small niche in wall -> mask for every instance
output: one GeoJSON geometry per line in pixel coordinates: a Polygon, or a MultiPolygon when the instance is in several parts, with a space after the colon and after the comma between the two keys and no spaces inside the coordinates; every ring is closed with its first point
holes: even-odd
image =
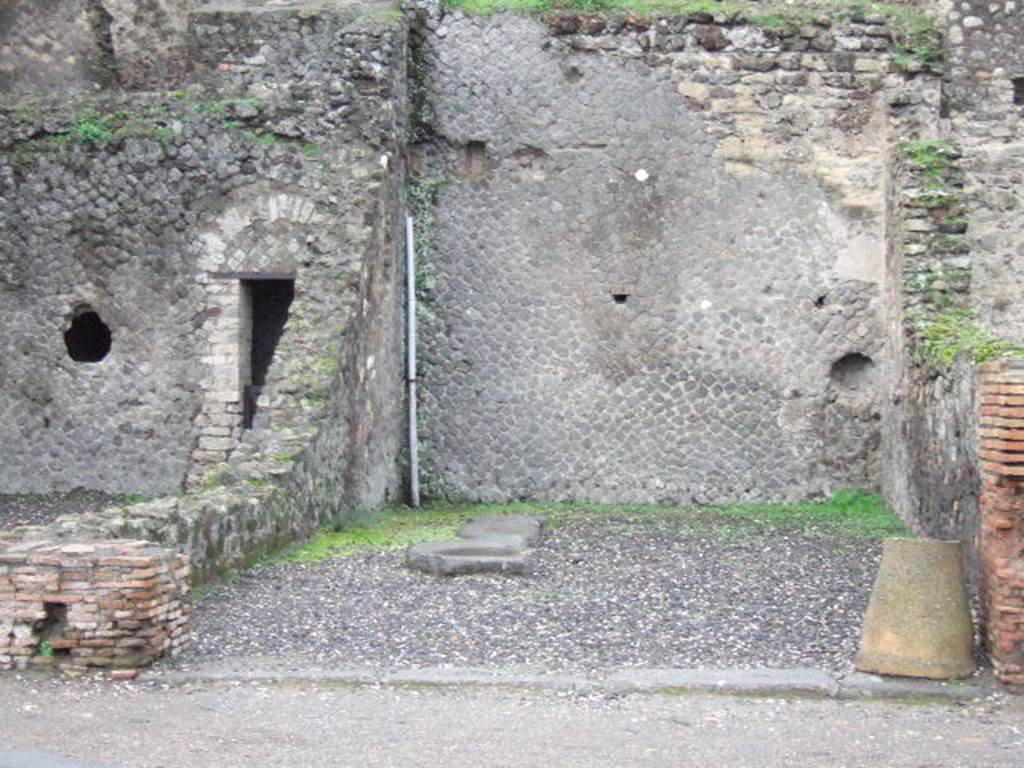
{"type": "Polygon", "coordinates": [[[1013,91],[1013,103],[1016,105],[1024,105],[1024,76],[1012,77],[1011,80],[1013,91]]]}
{"type": "Polygon", "coordinates": [[[251,308],[251,332],[242,336],[249,339],[249,349],[241,352],[250,356],[249,379],[244,385],[243,426],[247,429],[252,428],[257,409],[257,404],[281,336],[288,318],[290,307],[294,297],[294,279],[250,279],[242,281],[243,289],[247,292],[251,308]]]}
{"type": "Polygon", "coordinates": [[[44,602],[44,610],[45,618],[37,621],[33,627],[33,631],[39,642],[40,653],[45,656],[57,657],[70,655],[70,649],[63,647],[64,635],[68,621],[68,607],[65,603],[44,602]]]}
{"type": "Polygon", "coordinates": [[[109,328],[93,308],[86,305],[75,309],[70,327],[64,334],[64,340],[69,357],[74,361],[93,363],[102,361],[110,351],[112,343],[112,335],[109,328]]]}
{"type": "Polygon", "coordinates": [[[488,161],[485,141],[470,141],[463,147],[463,175],[466,180],[473,182],[478,182],[486,180],[488,173],[488,161]]]}
{"type": "Polygon", "coordinates": [[[875,364],[871,358],[860,353],[852,352],[844,355],[833,363],[831,367],[830,376],[832,383],[841,390],[852,391],[867,389],[875,382],[875,364]]]}
{"type": "Polygon", "coordinates": [[[629,298],[629,293],[612,293],[611,295],[614,303],[618,305],[623,305],[627,303],[629,298]]]}

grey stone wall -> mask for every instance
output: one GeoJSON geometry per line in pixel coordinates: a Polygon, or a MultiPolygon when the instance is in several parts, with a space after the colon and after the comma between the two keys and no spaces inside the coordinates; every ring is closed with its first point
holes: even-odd
{"type": "Polygon", "coordinates": [[[96,138],[114,129],[108,118],[123,106],[101,100],[88,103],[90,118],[75,118],[74,107],[24,102],[4,113],[0,134],[0,318],[5,330],[0,345],[3,388],[0,397],[0,487],[9,492],[81,487],[117,490],[172,491],[179,486],[187,465],[200,371],[198,358],[201,294],[194,282],[194,255],[188,231],[196,209],[231,182],[212,173],[218,155],[224,160],[248,153],[240,141],[223,137],[220,146],[197,136],[197,126],[167,118],[165,139],[145,135],[150,104],[124,105],[146,128],[115,142],[96,138]],[[110,328],[113,341],[109,355],[99,363],[75,362],[69,357],[64,338],[77,308],[93,307],[110,328]]]}
{"type": "Polygon", "coordinates": [[[1024,147],[1020,140],[1024,102],[1024,17],[1016,3],[985,3],[975,0],[952,1],[948,13],[950,77],[945,88],[950,129],[964,150],[964,168],[967,179],[971,242],[974,267],[973,307],[979,319],[999,333],[1017,339],[1024,338],[1024,302],[1014,288],[1024,277],[1020,257],[1024,252],[1024,201],[1019,190],[1024,173],[1024,147]]]}
{"type": "Polygon", "coordinates": [[[432,20],[421,48],[429,130],[420,161],[426,184],[440,185],[431,252],[423,277],[423,452],[429,492],[474,499],[543,498],[685,503],[814,498],[842,486],[873,488],[879,483],[880,402],[883,373],[884,181],[889,137],[894,128],[912,134],[938,102],[937,80],[926,74],[913,77],[889,62],[889,33],[882,22],[781,32],[740,24],[711,24],[711,18],[640,23],[569,16],[552,21],[505,15],[482,21],[455,13],[432,20]],[[503,56],[491,55],[500,39],[503,56]]]}
{"type": "Polygon", "coordinates": [[[203,4],[203,0],[99,0],[110,17],[110,34],[119,84],[124,88],[139,90],[169,89],[179,87],[186,77],[193,56],[189,45],[188,28],[189,13],[203,4]]]}
{"type": "Polygon", "coordinates": [[[95,90],[116,80],[110,31],[110,18],[99,0],[7,0],[0,9],[0,92],[95,90]]]}
{"type": "Polygon", "coordinates": [[[187,32],[189,12],[201,4],[199,0],[8,0],[0,10],[0,92],[35,92],[59,90],[85,93],[112,86],[140,90],[170,89],[182,85],[192,56],[187,32]]]}
{"type": "Polygon", "coordinates": [[[901,383],[898,397],[885,415],[893,429],[892,451],[887,453],[886,501],[889,507],[901,516],[914,534],[962,542],[967,569],[973,587],[977,587],[979,521],[977,496],[980,480],[977,458],[978,423],[977,373],[970,361],[962,360],[941,374],[925,366],[909,366],[901,383]]]}
{"type": "Polygon", "coordinates": [[[984,3],[973,0],[944,0],[936,5],[946,26],[947,77],[943,81],[943,120],[936,121],[949,150],[950,170],[928,176],[902,162],[895,164],[891,182],[890,261],[891,288],[890,355],[893,361],[892,396],[886,406],[886,495],[889,505],[918,533],[962,541],[973,585],[978,580],[978,375],[967,351],[951,366],[938,365],[921,355],[928,320],[965,309],[977,329],[991,337],[1020,341],[1024,332],[1024,309],[1015,287],[1022,277],[1019,257],[1024,251],[1022,210],[1019,188],[1024,166],[1019,137],[1024,92],[1014,92],[1024,73],[1024,21],[1015,3],[984,3]]]}
{"type": "Polygon", "coordinates": [[[311,533],[322,524],[399,497],[403,402],[402,199],[406,40],[404,21],[369,7],[366,14],[308,7],[268,20],[257,8],[198,15],[193,25],[211,64],[195,88],[179,94],[126,97],[68,106],[23,103],[4,115],[3,199],[18,207],[3,211],[3,290],[21,303],[0,305],[15,346],[5,351],[4,406],[5,452],[0,486],[6,491],[50,489],[58,472],[66,485],[155,492],[178,490],[193,449],[209,433],[202,405],[217,374],[206,361],[220,305],[209,301],[214,286],[228,274],[295,273],[295,298],[268,377],[267,417],[244,434],[228,460],[209,467],[202,486],[158,500],[62,520],[50,529],[19,531],[15,539],[90,540],[137,538],[182,548],[191,554],[196,581],[207,580],[311,533]],[[289,58],[300,70],[242,77],[234,66],[255,38],[273,48],[298,27],[335,51],[317,71],[289,58]],[[66,363],[60,333],[76,290],[109,320],[114,342],[108,359],[96,364],[66,363]],[[92,440],[90,452],[36,424],[59,405],[92,440]],[[43,403],[31,375],[44,383],[64,375],[48,402],[43,403]],[[83,104],[91,126],[105,126],[112,135],[87,139],[82,133],[83,104]],[[66,248],[94,230],[95,250],[66,248]],[[129,418],[138,440],[130,444],[118,427],[129,418]],[[27,323],[49,312],[58,316],[43,328],[27,323]],[[145,405],[131,412],[131,397],[145,405]],[[124,304],[136,314],[118,314],[124,304]]]}
{"type": "MultiPolygon", "coordinates": [[[[394,286],[402,274],[392,252],[399,247],[404,42],[402,21],[371,6],[366,12],[305,9],[267,19],[259,10],[199,15],[193,33],[213,63],[191,90],[163,95],[120,95],[55,104],[36,99],[13,102],[1,115],[0,194],[0,319],[10,331],[4,335],[0,488],[9,492],[81,487],[149,493],[178,491],[191,461],[206,468],[225,458],[237,442],[240,413],[224,413],[225,423],[208,406],[220,393],[221,370],[238,366],[238,356],[218,357],[225,344],[219,319],[228,308],[213,296],[231,275],[294,274],[296,296],[268,378],[261,428],[248,437],[258,442],[273,430],[306,430],[332,408],[344,414],[330,447],[333,463],[344,468],[350,418],[362,419],[361,450],[369,450],[376,479],[352,497],[371,506],[397,487],[397,420],[401,405],[401,355],[383,355],[365,342],[393,351],[403,331],[394,307],[394,286]],[[320,70],[265,72],[248,82],[226,63],[257,39],[274,49],[299,26],[333,51],[320,70]],[[93,364],[70,360],[62,338],[76,309],[95,308],[110,328],[113,345],[107,358],[93,364]]],[[[346,492],[336,469],[328,495],[335,501],[346,492]]]]}
{"type": "Polygon", "coordinates": [[[924,355],[924,336],[930,323],[947,313],[971,307],[972,261],[966,234],[970,231],[963,194],[962,154],[957,147],[936,140],[927,144],[905,145],[894,154],[889,181],[888,264],[890,302],[887,353],[892,362],[883,413],[887,428],[883,433],[883,487],[887,504],[915,534],[961,541],[970,582],[976,588],[978,581],[978,418],[977,373],[968,353],[962,353],[952,364],[943,364],[924,355]]]}

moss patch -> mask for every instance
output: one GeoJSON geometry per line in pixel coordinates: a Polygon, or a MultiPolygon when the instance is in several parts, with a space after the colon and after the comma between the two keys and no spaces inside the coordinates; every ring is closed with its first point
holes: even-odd
{"type": "Polygon", "coordinates": [[[710,532],[728,542],[731,532],[748,535],[753,531],[769,532],[781,528],[792,530],[818,530],[840,536],[871,538],[907,534],[901,521],[888,511],[879,497],[861,492],[848,490],[839,492],[827,501],[803,504],[728,505],[702,508],[653,505],[624,505],[565,502],[522,502],[503,504],[432,502],[420,510],[390,508],[371,521],[347,526],[338,531],[324,531],[285,557],[288,562],[310,563],[325,559],[401,549],[420,542],[455,538],[458,529],[469,520],[486,515],[526,515],[546,517],[550,527],[570,526],[584,522],[619,522],[622,534],[627,534],[632,523],[642,521],[679,525],[710,532]]]}
{"type": "Polygon", "coordinates": [[[385,511],[373,520],[347,525],[336,531],[325,530],[287,555],[283,559],[290,562],[307,563],[338,557],[345,557],[373,552],[399,549],[425,541],[454,538],[459,527],[471,517],[461,510],[448,508],[415,510],[404,508],[393,508],[385,511]]]}
{"type": "Polygon", "coordinates": [[[832,530],[839,534],[852,537],[875,538],[907,534],[902,522],[886,508],[880,497],[855,490],[841,490],[828,500],[816,503],[798,504],[731,505],[719,508],[723,514],[755,522],[770,528],[782,524],[803,529],[819,528],[832,530]]]}

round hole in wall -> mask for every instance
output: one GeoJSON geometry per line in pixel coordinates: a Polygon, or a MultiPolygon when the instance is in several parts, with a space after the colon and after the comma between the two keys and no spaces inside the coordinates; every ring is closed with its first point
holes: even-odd
{"type": "Polygon", "coordinates": [[[63,334],[68,353],[71,359],[77,362],[98,362],[104,359],[111,349],[112,337],[109,327],[104,323],[97,312],[87,305],[75,310],[70,328],[63,334]]]}
{"type": "Polygon", "coordinates": [[[585,77],[583,72],[579,67],[572,65],[565,68],[563,72],[565,79],[570,83],[575,84],[580,82],[585,77]]]}
{"type": "Polygon", "coordinates": [[[874,383],[875,375],[875,365],[873,360],[869,357],[857,352],[852,352],[844,355],[833,363],[831,367],[830,376],[833,383],[840,388],[848,390],[856,390],[868,387],[874,383]]]}

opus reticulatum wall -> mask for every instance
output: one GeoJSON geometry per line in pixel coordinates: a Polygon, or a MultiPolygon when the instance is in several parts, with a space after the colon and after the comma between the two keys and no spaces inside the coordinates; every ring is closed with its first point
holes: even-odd
{"type": "Polygon", "coordinates": [[[935,75],[900,69],[888,51],[891,31],[881,21],[777,30],[690,17],[649,23],[582,17],[476,19],[455,15],[422,39],[430,120],[424,176],[440,187],[425,291],[424,448],[428,486],[442,495],[490,500],[528,498],[691,503],[815,498],[844,486],[877,487],[879,479],[885,302],[885,177],[894,135],[919,136],[940,99],[935,75]],[[508,55],[492,56],[488,40],[507,40],[508,55]],[[509,86],[521,77],[530,88],[509,86]]]}
{"type": "MultiPolygon", "coordinates": [[[[844,486],[884,491],[892,507],[918,532],[962,539],[978,585],[1011,616],[1017,587],[1000,582],[1015,561],[1017,497],[987,486],[993,517],[980,505],[978,361],[987,354],[1013,353],[1024,315],[1012,287],[1019,270],[1023,28],[1015,5],[947,0],[933,4],[937,26],[907,33],[900,10],[799,15],[780,25],[724,11],[666,18],[566,13],[474,17],[424,1],[406,9],[321,0],[251,2],[156,0],[142,12],[128,0],[21,0],[0,13],[0,492],[41,492],[81,487],[164,497],[0,535],[0,664],[135,665],[181,644],[187,630],[181,579],[208,580],[356,511],[404,498],[404,215],[411,208],[418,220],[423,486],[430,495],[483,500],[531,499],[695,503],[815,499],[844,486]],[[132,591],[155,614],[106,616],[114,643],[89,634],[83,605],[112,606],[132,591]],[[1006,338],[982,344],[943,334],[953,320],[1006,338]],[[120,547],[143,548],[159,574],[144,563],[113,565],[120,547]],[[21,613],[15,604],[38,586],[44,599],[21,613]]],[[[1003,622],[990,631],[993,643],[1017,653],[1016,624],[1003,622]]]]}

